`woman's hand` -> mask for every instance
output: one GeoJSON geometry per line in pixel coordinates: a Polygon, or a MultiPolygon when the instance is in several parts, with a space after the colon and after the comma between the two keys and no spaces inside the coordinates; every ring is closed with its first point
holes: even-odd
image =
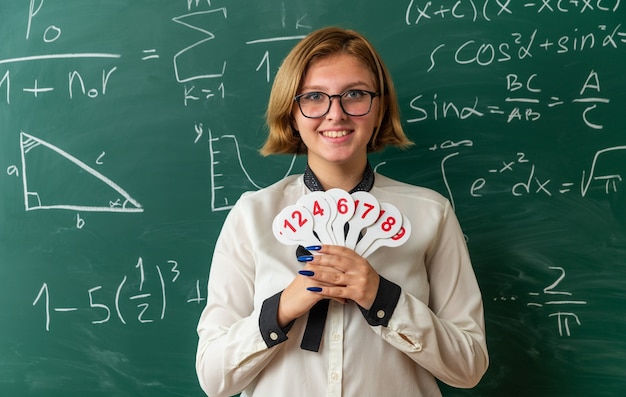
{"type": "Polygon", "coordinates": [[[319,301],[326,298],[335,300],[342,303],[348,300],[352,300],[365,309],[369,309],[372,305],[377,294],[379,283],[379,276],[366,259],[358,255],[351,249],[342,246],[324,245],[316,252],[320,254],[308,257],[305,265],[298,276],[294,280],[282,293],[278,311],[278,324],[283,327],[293,320],[305,314],[319,301]]]}
{"type": "Polygon", "coordinates": [[[351,300],[367,310],[371,307],[376,297],[379,284],[379,276],[366,259],[355,253],[352,249],[343,246],[325,245],[318,251],[321,255],[315,255],[313,260],[308,264],[307,269],[313,271],[314,275],[308,278],[317,282],[317,286],[321,288],[318,294],[331,299],[351,300]]]}

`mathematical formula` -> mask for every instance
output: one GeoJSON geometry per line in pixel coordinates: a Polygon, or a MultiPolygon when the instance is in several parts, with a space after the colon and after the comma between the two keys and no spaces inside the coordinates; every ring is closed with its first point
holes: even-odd
{"type": "MultiPolygon", "coordinates": [[[[604,148],[596,152],[591,160],[588,168],[580,171],[580,175],[569,180],[558,182],[549,177],[542,176],[539,169],[524,152],[516,153],[485,170],[485,176],[480,176],[472,180],[465,192],[472,198],[483,197],[484,191],[488,191],[491,183],[500,184],[509,182],[508,192],[514,197],[537,195],[548,197],[559,194],[578,194],[582,197],[586,197],[592,187],[603,192],[607,195],[617,192],[623,180],[622,169],[606,171],[602,171],[599,164],[603,158],[609,155],[622,155],[626,160],[626,145],[604,148]],[[523,177],[515,180],[507,175],[522,169],[523,177]]],[[[458,148],[474,146],[470,139],[457,142],[447,141],[431,147],[430,151],[445,150],[457,150],[443,157],[441,164],[442,178],[454,207],[456,186],[451,186],[447,176],[449,168],[454,168],[449,163],[462,153],[458,148]]]]}
{"type": "MultiPolygon", "coordinates": [[[[43,309],[45,331],[50,331],[54,321],[66,321],[71,313],[89,311],[93,316],[92,324],[101,324],[116,321],[123,325],[133,322],[143,324],[164,320],[166,316],[168,307],[168,288],[177,283],[182,273],[178,262],[170,259],[163,265],[156,265],[152,267],[146,267],[141,256],[135,266],[136,271],[134,275],[121,275],[118,285],[112,286],[97,285],[86,289],[82,297],[68,303],[59,303],[55,295],[54,286],[50,286],[47,282],[43,282],[32,304],[36,308],[43,309]],[[148,288],[146,276],[152,270],[157,271],[155,276],[158,280],[157,288],[148,288]],[[108,289],[115,287],[115,294],[111,296],[105,294],[103,288],[108,289]],[[132,305],[132,309],[127,308],[132,305]]],[[[195,291],[190,291],[186,303],[194,303],[199,304],[205,301],[207,297],[202,297],[200,280],[196,280],[195,291]]]]}
{"type": "Polygon", "coordinates": [[[564,105],[567,103],[577,105],[572,111],[578,111],[581,119],[588,128],[598,130],[604,128],[602,122],[594,119],[594,113],[598,107],[610,104],[610,99],[601,95],[601,82],[598,73],[592,70],[581,84],[577,95],[567,100],[557,95],[548,95],[547,98],[542,98],[543,89],[538,86],[538,74],[532,74],[526,77],[522,77],[515,74],[509,74],[505,77],[507,97],[502,100],[507,106],[490,103],[482,103],[479,97],[475,97],[470,104],[461,105],[457,102],[438,99],[438,94],[434,94],[431,103],[425,103],[423,94],[418,95],[411,100],[409,104],[413,117],[407,118],[406,123],[417,123],[431,119],[435,120],[448,119],[452,118],[462,120],[485,117],[488,115],[503,116],[507,123],[522,121],[529,122],[534,122],[540,119],[543,113],[564,105]]]}
{"type": "Polygon", "coordinates": [[[520,14],[534,16],[545,14],[559,14],[563,16],[573,14],[608,13],[616,13],[620,6],[622,0],[551,0],[529,1],[495,0],[459,0],[445,4],[436,4],[432,1],[423,1],[410,0],[406,8],[404,19],[406,25],[416,26],[446,20],[465,20],[490,22],[501,17],[520,14]]]}
{"type": "Polygon", "coordinates": [[[554,282],[543,289],[541,293],[533,292],[528,294],[535,299],[546,298],[542,301],[533,301],[526,304],[530,307],[544,307],[555,308],[553,312],[549,313],[548,317],[557,319],[558,331],[560,336],[571,336],[570,325],[570,320],[573,320],[578,326],[582,325],[579,317],[573,309],[582,305],[587,305],[587,301],[574,299],[571,298],[573,294],[571,292],[557,289],[558,285],[566,278],[566,270],[562,267],[552,265],[549,269],[556,272],[558,275],[554,282]],[[558,297],[566,297],[561,299],[558,297]]]}
{"type": "Polygon", "coordinates": [[[436,46],[430,53],[430,64],[426,72],[432,71],[440,63],[454,63],[460,65],[472,65],[487,66],[499,63],[505,63],[515,60],[528,60],[542,52],[547,55],[558,55],[573,52],[582,53],[597,48],[611,50],[619,50],[624,49],[626,42],[626,31],[622,29],[622,24],[614,26],[598,25],[595,31],[582,33],[575,29],[571,35],[566,35],[555,38],[543,36],[536,28],[530,33],[512,32],[506,41],[496,42],[483,41],[476,39],[470,39],[460,44],[442,43],[436,46]]]}
{"type": "MultiPolygon", "coordinates": [[[[530,308],[547,309],[547,317],[555,320],[556,326],[559,336],[564,337],[572,336],[572,325],[582,326],[582,322],[576,310],[577,309],[588,304],[587,300],[575,299],[573,293],[564,289],[562,283],[566,277],[566,271],[564,267],[558,266],[549,266],[548,270],[555,274],[553,281],[539,292],[528,292],[529,301],[525,305],[530,308]]],[[[501,302],[517,301],[519,296],[502,296],[500,297],[494,297],[492,301],[501,302]]]]}

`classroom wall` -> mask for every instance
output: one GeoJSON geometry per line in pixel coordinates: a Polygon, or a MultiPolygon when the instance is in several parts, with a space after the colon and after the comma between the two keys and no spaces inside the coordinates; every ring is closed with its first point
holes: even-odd
{"type": "Polygon", "coordinates": [[[626,6],[618,0],[582,1],[373,1],[112,0],[10,1],[0,2],[0,328],[0,389],[2,396],[202,396],[194,371],[197,320],[206,298],[206,284],[213,246],[225,216],[243,191],[259,189],[304,168],[303,159],[286,156],[263,158],[256,152],[266,138],[263,115],[271,83],[282,58],[303,35],[324,25],[339,25],[363,31],[382,53],[396,82],[405,130],[416,145],[408,151],[388,150],[370,158],[379,173],[407,182],[430,187],[449,197],[462,224],[484,298],[491,365],[482,382],[473,390],[462,391],[444,387],[445,396],[618,396],[626,386],[626,276],[626,135],[624,119],[626,108],[626,6]]]}

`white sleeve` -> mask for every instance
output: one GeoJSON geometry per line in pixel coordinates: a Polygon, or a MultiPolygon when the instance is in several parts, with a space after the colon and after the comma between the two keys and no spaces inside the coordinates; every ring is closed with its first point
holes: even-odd
{"type": "Polygon", "coordinates": [[[453,387],[474,387],[485,373],[489,362],[486,343],[483,308],[481,293],[472,267],[464,237],[456,217],[448,204],[442,219],[438,236],[427,253],[426,264],[430,287],[430,303],[425,303],[403,290],[388,325],[374,330],[386,340],[440,380],[453,387]]]}
{"type": "Polygon", "coordinates": [[[260,331],[259,322],[261,307],[254,308],[254,257],[249,251],[250,245],[245,243],[251,232],[243,222],[245,218],[240,207],[236,205],[228,215],[216,244],[209,275],[207,305],[202,312],[197,329],[199,338],[196,361],[196,370],[200,385],[205,392],[212,397],[229,396],[239,393],[249,385],[269,362],[281,346],[268,347],[260,331]]]}

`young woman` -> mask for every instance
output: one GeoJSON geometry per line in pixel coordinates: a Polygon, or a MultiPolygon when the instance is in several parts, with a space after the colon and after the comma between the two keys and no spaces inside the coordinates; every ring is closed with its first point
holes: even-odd
{"type": "Polygon", "coordinates": [[[277,397],[308,396],[440,396],[436,378],[455,387],[474,387],[488,367],[481,294],[471,264],[462,232],[448,200],[432,190],[405,184],[375,173],[369,165],[367,154],[390,145],[405,147],[411,144],[402,131],[395,90],[386,67],[371,44],[357,32],[336,28],[323,28],[308,35],[288,54],[275,78],[266,115],[270,133],[261,154],[296,153],[308,156],[304,174],[289,176],[267,188],[243,195],[228,215],[215,247],[209,278],[208,301],[198,324],[199,341],[196,366],[201,387],[211,397],[236,395],[277,397]],[[365,258],[346,246],[326,245],[295,249],[278,241],[271,231],[273,219],[282,210],[310,192],[338,188],[348,192],[367,191],[380,202],[393,204],[413,225],[409,240],[399,247],[381,247],[365,258]]]}

